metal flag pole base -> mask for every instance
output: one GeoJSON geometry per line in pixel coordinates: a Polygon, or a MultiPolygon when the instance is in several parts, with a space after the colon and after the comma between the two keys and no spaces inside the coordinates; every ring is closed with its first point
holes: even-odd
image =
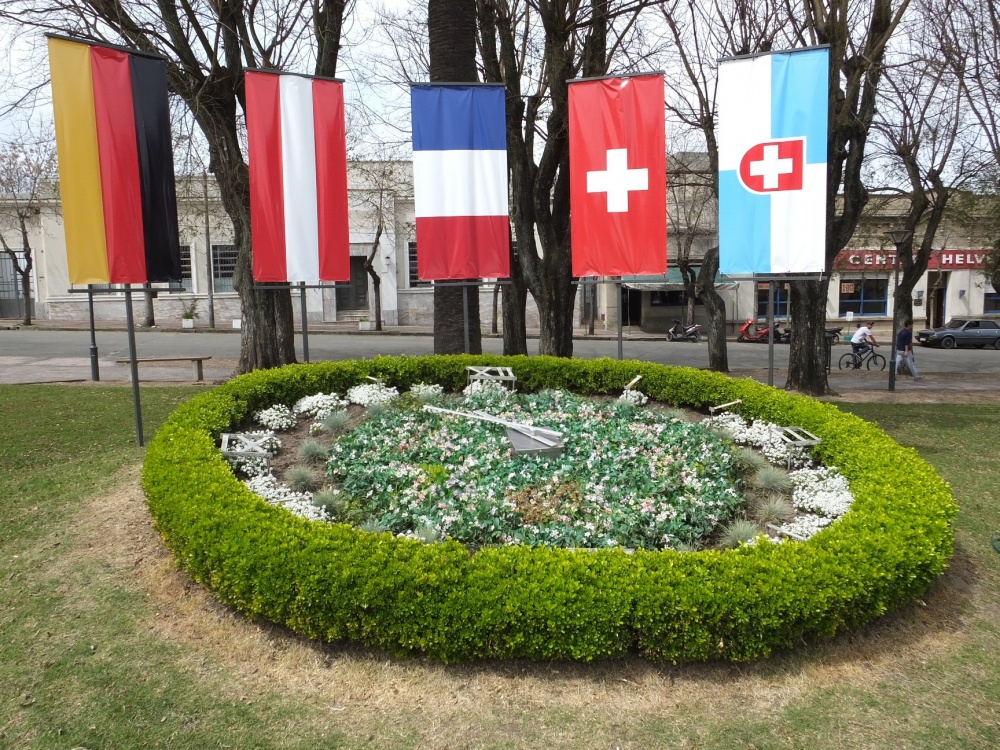
{"type": "Polygon", "coordinates": [[[308,328],[307,317],[306,286],[305,282],[300,282],[300,300],[301,310],[300,308],[303,347],[303,358],[306,363],[310,363],[309,354],[308,328]]]}
{"type": "Polygon", "coordinates": [[[143,429],[136,352],[134,321],[132,307],[131,285],[125,285],[126,316],[129,350],[130,366],[135,418],[137,443],[139,447],[144,447],[143,429]]]}
{"type": "Polygon", "coordinates": [[[464,353],[469,354],[471,349],[470,342],[469,306],[468,291],[468,285],[462,286],[463,292],[463,312],[464,334],[464,353]]]}
{"type": "Polygon", "coordinates": [[[619,360],[623,360],[623,334],[622,311],[622,285],[619,281],[615,286],[616,290],[617,308],[617,355],[619,360]]]}
{"type": "Polygon", "coordinates": [[[89,313],[90,335],[90,353],[91,375],[93,381],[100,381],[98,353],[98,348],[96,342],[95,323],[93,289],[93,285],[88,283],[87,288],[89,313]]]}

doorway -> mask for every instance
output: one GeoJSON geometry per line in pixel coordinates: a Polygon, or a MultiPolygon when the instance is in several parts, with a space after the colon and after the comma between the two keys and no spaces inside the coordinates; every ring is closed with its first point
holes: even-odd
{"type": "Polygon", "coordinates": [[[350,260],[350,278],[349,285],[336,287],[336,311],[351,311],[368,310],[368,276],[365,266],[366,257],[352,256],[350,260]]]}
{"type": "Polygon", "coordinates": [[[641,326],[642,298],[643,291],[633,290],[622,284],[621,292],[622,326],[641,326]]]}
{"type": "Polygon", "coordinates": [[[949,272],[937,272],[928,274],[928,280],[927,324],[929,328],[938,328],[945,326],[945,301],[949,272]]]}

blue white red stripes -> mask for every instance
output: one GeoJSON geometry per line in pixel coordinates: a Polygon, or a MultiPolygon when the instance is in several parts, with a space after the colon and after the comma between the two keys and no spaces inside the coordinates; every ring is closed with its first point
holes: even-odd
{"type": "Polygon", "coordinates": [[[826,47],[723,61],[720,65],[717,98],[719,118],[720,269],[725,274],[763,274],[820,273],[825,267],[827,130],[829,58],[826,47]]]}
{"type": "Polygon", "coordinates": [[[342,84],[338,81],[250,70],[246,75],[248,136],[251,186],[251,219],[254,280],[269,282],[297,282],[344,281],[350,279],[346,155],[342,84]]]}
{"type": "Polygon", "coordinates": [[[425,280],[509,277],[509,221],[506,143],[505,92],[502,85],[419,85],[411,88],[411,103],[414,157],[413,164],[418,270],[418,278],[425,280]]]}

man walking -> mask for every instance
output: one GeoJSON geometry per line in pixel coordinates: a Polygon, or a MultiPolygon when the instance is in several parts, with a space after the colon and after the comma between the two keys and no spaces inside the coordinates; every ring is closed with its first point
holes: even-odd
{"type": "Polygon", "coordinates": [[[904,321],[903,326],[898,332],[896,338],[896,349],[895,372],[898,377],[901,363],[905,361],[914,381],[918,381],[921,379],[915,364],[914,355],[912,347],[912,320],[908,319],[904,321]]]}

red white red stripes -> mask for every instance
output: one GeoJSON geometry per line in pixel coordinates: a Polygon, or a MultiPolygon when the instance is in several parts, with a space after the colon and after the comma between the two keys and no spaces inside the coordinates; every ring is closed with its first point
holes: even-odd
{"type": "Polygon", "coordinates": [[[345,126],[342,83],[336,81],[293,75],[254,71],[246,73],[247,117],[251,189],[251,217],[254,280],[265,282],[295,282],[344,281],[350,278],[345,126]]]}

